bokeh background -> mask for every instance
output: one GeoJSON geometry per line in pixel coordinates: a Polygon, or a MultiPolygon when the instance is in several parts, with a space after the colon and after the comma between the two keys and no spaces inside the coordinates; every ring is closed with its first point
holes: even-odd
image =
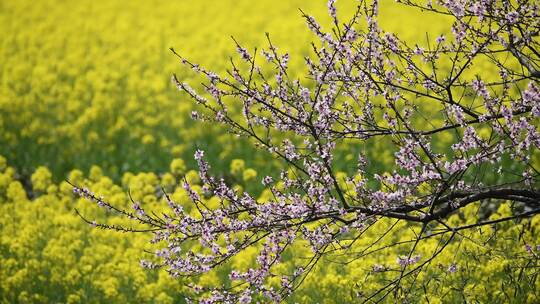
{"type": "MultiPolygon", "coordinates": [[[[194,104],[169,83],[173,72],[189,83],[193,76],[183,69],[168,48],[173,47],[187,57],[215,71],[223,72],[235,50],[231,35],[249,49],[266,45],[265,32],[269,32],[275,45],[291,54],[291,68],[301,75],[303,57],[309,54],[309,43],[315,38],[307,30],[299,8],[319,19],[323,25],[329,26],[325,1],[240,1],[226,0],[167,1],[52,0],[48,1],[0,1],[0,303],[181,303],[190,292],[186,285],[191,282],[227,282],[227,268],[196,278],[171,279],[164,271],[146,271],[138,266],[150,236],[141,234],[131,235],[92,229],[75,214],[74,207],[98,221],[121,224],[126,220],[105,215],[87,202],[72,196],[71,186],[65,181],[87,186],[119,206],[128,206],[127,189],[133,198],[156,210],[163,207],[161,185],[171,193],[174,199],[189,206],[187,197],[177,182],[184,176],[195,185],[198,181],[192,154],[198,148],[205,150],[214,172],[226,176],[241,190],[260,183],[260,178],[272,168],[269,155],[253,149],[248,141],[231,136],[220,127],[193,122],[189,117],[194,104]]],[[[523,224],[503,226],[499,235],[479,245],[464,238],[433,262],[433,269],[420,276],[414,300],[431,302],[494,301],[508,298],[534,302],[539,299],[534,291],[540,289],[539,280],[534,276],[515,295],[513,281],[529,253],[509,241],[522,236],[523,224]],[[460,265],[456,274],[445,271],[453,264],[460,265]]],[[[396,265],[396,252],[383,250],[366,258],[360,254],[351,262],[322,263],[290,302],[351,302],[385,284],[388,277],[374,275],[371,270],[374,264],[396,265]]],[[[381,2],[381,26],[409,41],[424,40],[427,34],[435,37],[448,30],[448,20],[407,8],[387,0],[381,2]]],[[[371,242],[394,222],[382,221],[358,246],[371,242]]],[[[256,253],[247,251],[232,264],[237,267],[248,267],[256,253]]],[[[353,13],[354,1],[341,0],[338,5],[341,15],[346,17],[353,13]]],[[[383,145],[368,147],[379,154],[381,164],[393,161],[383,145]]],[[[530,223],[529,238],[540,228],[538,216],[530,223]]],[[[392,240],[413,236],[403,223],[403,232],[392,240]]],[[[502,205],[493,217],[509,214],[508,206],[502,205]]],[[[425,242],[419,252],[432,250],[438,244],[425,242]]],[[[256,185],[252,188],[263,197],[269,194],[256,185]]],[[[454,217],[453,222],[468,221],[467,217],[454,217]]],[[[474,239],[482,239],[482,232],[475,231],[474,239]]],[[[468,211],[474,219],[475,210],[473,205],[468,211]]]]}

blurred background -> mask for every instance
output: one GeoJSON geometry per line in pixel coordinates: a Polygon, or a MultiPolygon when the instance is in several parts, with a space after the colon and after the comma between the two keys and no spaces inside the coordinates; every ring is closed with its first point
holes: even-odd
{"type": "MultiPolygon", "coordinates": [[[[129,188],[133,198],[156,210],[164,206],[159,188],[163,185],[177,202],[188,204],[189,200],[178,184],[179,178],[186,176],[191,183],[199,183],[192,156],[196,148],[204,149],[216,173],[229,175],[239,191],[254,181],[257,185],[268,169],[268,154],[256,153],[248,142],[229,135],[221,128],[195,122],[189,117],[194,105],[170,83],[171,75],[176,72],[181,80],[189,82],[194,76],[181,69],[178,59],[168,50],[173,47],[186,57],[217,72],[226,71],[229,56],[235,56],[233,36],[247,48],[266,46],[265,32],[269,32],[275,45],[291,54],[291,68],[301,74],[303,57],[309,54],[309,43],[315,38],[308,31],[298,8],[316,17],[324,27],[330,25],[325,1],[225,0],[201,1],[167,1],[52,0],[48,1],[0,1],[0,303],[180,303],[190,292],[186,284],[200,280],[217,283],[226,280],[226,269],[195,279],[170,279],[165,271],[144,271],[138,264],[148,246],[149,235],[130,235],[92,229],[73,212],[75,207],[91,219],[112,224],[130,224],[123,219],[108,216],[91,204],[72,195],[72,190],[65,180],[88,187],[118,206],[127,206],[126,192],[129,188]]],[[[373,289],[384,285],[384,280],[367,282],[359,288],[358,282],[366,281],[372,265],[379,263],[395,263],[395,256],[382,254],[347,265],[324,266],[292,300],[301,302],[354,301],[362,289],[373,289]]],[[[397,5],[394,0],[381,1],[381,23],[384,29],[398,33],[405,40],[424,39],[426,31],[438,36],[448,27],[445,20],[397,5]]],[[[504,271],[499,264],[479,269],[459,291],[482,295],[486,289],[477,287],[486,275],[504,271]]],[[[451,277],[444,276],[423,291],[435,300],[438,286],[449,288],[451,277]]],[[[346,18],[353,14],[354,1],[339,0],[339,13],[346,18]]],[[[232,263],[237,267],[248,267],[256,253],[247,251],[232,263]]],[[[392,160],[382,146],[373,146],[380,154],[381,162],[392,160]]],[[[383,222],[378,229],[366,236],[366,242],[393,223],[383,222]]],[[[456,257],[450,254],[438,263],[447,268],[456,257]]],[[[520,249],[501,246],[504,255],[520,249]]],[[[259,189],[262,196],[269,194],[259,189]]]]}
{"type": "MultiPolygon", "coordinates": [[[[193,105],[174,89],[170,82],[171,75],[176,72],[182,80],[189,82],[193,76],[182,69],[177,59],[168,49],[173,47],[186,57],[214,71],[223,72],[236,52],[231,35],[249,49],[266,46],[265,32],[269,32],[275,45],[292,55],[292,70],[301,70],[304,56],[309,55],[309,44],[314,37],[308,31],[299,9],[315,16],[323,24],[329,25],[325,1],[247,1],[88,1],[1,1],[0,6],[1,43],[0,97],[0,151],[18,170],[19,174],[27,177],[40,165],[48,166],[56,182],[64,179],[68,171],[76,168],[87,172],[92,165],[100,166],[106,174],[117,179],[126,171],[165,171],[173,157],[182,157],[191,165],[195,146],[207,149],[215,163],[227,163],[231,158],[254,157],[241,140],[230,140],[220,128],[199,125],[188,117],[193,105]]],[[[383,16],[382,25],[391,30],[399,30],[408,37],[423,33],[417,25],[424,24],[423,29],[433,28],[415,18],[407,18],[413,11],[397,7],[393,1],[383,1],[381,8],[383,16]]],[[[355,1],[340,1],[340,12],[346,19],[354,12],[355,1]]],[[[434,24],[441,21],[433,18],[434,24]]]]}

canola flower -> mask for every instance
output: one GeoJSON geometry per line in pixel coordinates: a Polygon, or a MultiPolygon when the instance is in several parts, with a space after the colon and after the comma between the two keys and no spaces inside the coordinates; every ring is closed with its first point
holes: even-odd
{"type": "MultiPolygon", "coordinates": [[[[171,75],[180,69],[178,62],[167,48],[172,47],[193,55],[195,61],[225,70],[222,57],[234,50],[231,35],[250,49],[265,43],[264,31],[270,32],[274,41],[282,48],[308,54],[311,37],[305,32],[298,7],[324,19],[326,8],[323,2],[297,0],[277,3],[269,0],[258,1],[254,4],[248,1],[202,1],[173,3],[168,1],[98,1],[80,0],[68,2],[51,0],[32,3],[25,1],[4,2],[0,11],[0,128],[0,151],[11,160],[23,176],[29,177],[35,168],[44,165],[50,169],[55,181],[62,180],[69,171],[75,168],[89,170],[92,165],[98,165],[117,181],[125,171],[165,171],[173,158],[182,157],[194,166],[191,156],[197,147],[205,147],[214,163],[227,163],[235,157],[262,163],[266,160],[253,151],[248,144],[227,134],[217,127],[203,126],[190,119],[192,104],[179,98],[169,80],[171,75]]],[[[395,17],[414,12],[403,11],[389,2],[387,27],[403,30],[403,24],[395,21],[395,17]]],[[[291,68],[301,70],[302,60],[290,60],[291,68]]],[[[404,21],[414,28],[414,17],[404,21]]],[[[410,38],[417,34],[412,31],[404,32],[410,38]]]]}
{"type": "MultiPolygon", "coordinates": [[[[219,207],[208,207],[186,182],[185,187],[199,212],[198,217],[184,212],[136,218],[155,231],[153,241],[166,243],[165,254],[156,254],[157,261],[147,266],[167,268],[172,276],[196,276],[216,269],[250,246],[258,247],[257,266],[244,270],[230,270],[232,286],[202,285],[204,292],[196,298],[205,303],[267,301],[280,302],[300,287],[305,278],[304,269],[312,269],[326,255],[339,252],[346,256],[355,243],[382,218],[406,221],[411,231],[421,225],[408,255],[397,257],[401,269],[389,283],[365,298],[366,302],[383,300],[387,296],[405,301],[415,288],[416,276],[464,230],[532,216],[539,213],[538,168],[532,158],[538,154],[540,135],[536,127],[540,98],[538,87],[537,50],[538,5],[531,1],[516,7],[505,1],[481,5],[481,10],[470,9],[468,2],[441,2],[437,8],[405,0],[407,5],[454,18],[450,39],[437,38],[434,46],[419,44],[412,47],[378,26],[378,1],[361,1],[350,20],[341,26],[336,16],[335,0],[327,3],[335,26],[326,32],[312,16],[304,14],[308,28],[320,39],[320,45],[313,45],[314,56],[305,58],[307,71],[305,82],[291,77],[288,70],[289,54],[277,51],[269,36],[267,48],[260,53],[271,64],[269,76],[264,72],[268,67],[259,65],[257,50],[251,54],[235,41],[240,60],[232,60],[229,74],[220,75],[175,52],[186,68],[208,78],[203,91],[197,91],[174,74],[172,82],[199,106],[201,113],[194,116],[206,122],[221,124],[240,136],[248,137],[283,163],[278,183],[283,187],[271,187],[273,198],[261,201],[248,192],[239,195],[222,177],[213,177],[200,149],[195,154],[206,195],[215,195],[220,201],[219,207]],[[355,163],[363,179],[353,185],[355,196],[345,196],[335,171],[336,148],[348,139],[365,147],[380,138],[392,141],[396,166],[373,169],[370,158],[361,153],[355,163]],[[465,218],[479,220],[463,226],[446,225],[445,220],[470,204],[480,204],[479,215],[465,218]],[[493,221],[484,220],[505,201],[512,201],[512,216],[493,221]],[[455,141],[440,152],[431,149],[435,134],[449,132],[455,141]],[[413,255],[419,244],[437,238],[440,245],[430,256],[413,255]],[[312,256],[282,258],[299,243],[311,248],[312,256]],[[466,72],[487,61],[492,72],[486,77],[466,72]],[[491,137],[485,142],[476,134],[477,124],[491,129],[491,137]],[[300,265],[291,270],[280,270],[279,263],[296,260],[300,265]],[[244,116],[239,119],[228,113],[236,106],[243,109],[244,116]],[[502,63],[497,58],[504,51],[513,59],[502,63]],[[287,178],[288,167],[300,171],[296,177],[287,178]],[[432,125],[432,116],[444,119],[442,125],[432,125]],[[499,175],[485,174],[493,167],[499,169],[499,175]],[[273,278],[282,278],[282,286],[274,284],[273,278]],[[415,277],[409,285],[403,285],[408,276],[415,277]],[[189,246],[199,240],[203,248],[189,246]],[[507,17],[510,11],[516,11],[518,17],[507,17]],[[187,252],[170,250],[186,246],[187,252]],[[418,52],[420,45],[428,50],[418,52]],[[381,127],[380,119],[388,123],[381,127]]],[[[372,247],[394,229],[390,229],[367,248],[372,247]]]]}
{"type": "MultiPolygon", "coordinates": [[[[150,258],[143,250],[158,250],[148,245],[149,238],[140,234],[132,235],[93,228],[75,214],[74,207],[91,220],[112,225],[129,225],[131,221],[115,216],[105,216],[96,205],[74,195],[68,182],[55,183],[50,180],[50,171],[43,166],[32,173],[31,198],[21,182],[16,179],[16,171],[4,157],[0,157],[0,260],[2,264],[0,273],[0,303],[48,303],[52,302],[75,303],[126,302],[149,303],[181,303],[194,291],[187,286],[210,282],[231,284],[226,269],[247,269],[252,266],[257,250],[251,249],[243,252],[221,271],[190,279],[182,278],[171,279],[164,270],[145,270],[136,262],[150,258]]],[[[540,299],[536,291],[540,286],[537,272],[540,256],[540,243],[537,236],[540,231],[540,215],[516,223],[508,222],[469,231],[456,238],[443,253],[431,262],[431,267],[415,278],[418,289],[412,290],[408,300],[415,302],[445,303],[463,301],[496,302],[535,303],[540,299]],[[516,246],[516,238],[522,245],[516,246]]],[[[401,268],[408,248],[384,248],[387,244],[414,239],[415,228],[389,220],[380,221],[356,244],[353,256],[329,256],[312,271],[301,288],[288,300],[292,303],[332,302],[337,303],[361,301],[364,296],[386,284],[386,278],[401,268]],[[400,232],[366,251],[361,251],[394,224],[400,232]]],[[[169,172],[158,175],[151,173],[125,173],[121,184],[116,184],[95,166],[92,172],[72,171],[69,175],[69,180],[105,197],[108,202],[129,208],[128,188],[133,199],[150,211],[165,210],[167,202],[160,187],[173,173],[169,172]]],[[[171,199],[196,216],[197,212],[190,202],[189,195],[179,181],[179,177],[174,177],[174,182],[169,182],[171,199]]],[[[470,205],[462,213],[451,217],[448,223],[456,226],[473,220],[479,205],[470,205]]],[[[422,255],[428,255],[440,245],[435,240],[423,243],[417,252],[418,256],[405,261],[414,265],[422,255]]],[[[512,213],[509,204],[503,204],[490,216],[490,220],[508,216],[512,213]]],[[[300,256],[311,249],[297,245],[288,255],[300,256]]],[[[184,176],[193,184],[199,183],[190,169],[184,176]]],[[[295,267],[291,259],[280,266],[284,269],[295,267]]],[[[202,198],[208,204],[215,202],[214,197],[202,198]]],[[[202,195],[202,188],[194,186],[194,190],[202,195]]]]}
{"type": "Polygon", "coordinates": [[[25,176],[29,176],[35,167],[47,165],[58,182],[73,168],[88,170],[93,165],[100,165],[104,170],[117,178],[124,172],[134,170],[166,170],[171,158],[192,155],[196,145],[210,147],[219,152],[216,159],[232,157],[232,151],[249,156],[246,145],[233,139],[222,130],[194,123],[189,117],[192,105],[179,99],[169,81],[171,74],[180,67],[168,48],[173,46],[197,55],[203,62],[212,62],[233,48],[229,36],[233,35],[255,46],[264,40],[264,35],[254,36],[247,28],[271,30],[285,45],[292,45],[299,39],[309,39],[300,30],[302,24],[296,17],[300,6],[316,9],[317,5],[294,1],[277,5],[267,0],[254,5],[249,2],[226,1],[173,3],[166,1],[93,1],[81,0],[67,3],[60,1],[42,1],[36,4],[25,1],[4,2],[0,11],[0,56],[2,63],[0,70],[0,144],[3,154],[9,157],[25,176]],[[207,45],[208,47],[194,49],[195,45],[207,45]],[[250,18],[259,15],[263,18],[250,18]]]}
{"type": "MultiPolygon", "coordinates": [[[[0,303],[182,303],[192,290],[188,284],[232,282],[224,273],[208,274],[196,279],[171,279],[165,271],[146,271],[137,262],[145,257],[144,250],[153,250],[144,235],[130,236],[93,228],[76,216],[75,208],[95,222],[122,225],[131,223],[118,217],[106,217],[87,201],[74,196],[71,187],[63,178],[105,196],[111,204],[130,207],[130,197],[148,210],[159,212],[166,203],[162,188],[183,208],[197,215],[180,180],[185,179],[207,204],[218,204],[213,197],[204,197],[202,185],[191,156],[199,145],[218,156],[210,160],[229,179],[238,193],[253,184],[268,186],[274,182],[263,173],[269,160],[249,150],[246,145],[215,127],[201,126],[189,119],[192,107],[179,99],[168,78],[179,68],[167,48],[173,46],[195,56],[196,61],[214,66],[235,46],[226,37],[232,34],[246,45],[255,46],[265,39],[263,35],[252,37],[251,32],[269,31],[282,48],[307,50],[297,42],[307,40],[297,7],[315,14],[326,11],[324,3],[297,1],[277,4],[273,1],[226,1],[176,3],[161,1],[77,1],[72,2],[47,1],[32,3],[25,1],[8,1],[0,5],[0,123],[0,153],[8,158],[0,157],[0,303]],[[192,48],[201,45],[211,45],[207,48],[192,48]]],[[[527,221],[484,228],[471,232],[450,245],[451,249],[432,262],[436,266],[416,279],[420,288],[410,296],[413,301],[450,302],[470,301],[532,303],[540,301],[536,292],[540,287],[535,271],[538,265],[540,220],[538,216],[527,221]],[[493,250],[467,240],[491,235],[492,229],[497,231],[496,237],[484,240],[493,250]],[[514,246],[516,238],[524,245],[514,246]]],[[[294,295],[290,302],[353,302],[384,284],[386,274],[399,268],[399,258],[407,253],[381,249],[367,258],[360,251],[355,261],[330,259],[312,271],[303,288],[294,295]]],[[[410,12],[388,8],[386,26],[399,29],[407,36],[414,37],[418,33],[406,29],[412,26],[395,20],[410,12]]],[[[248,270],[257,253],[248,249],[224,267],[248,270]]],[[[389,164],[392,154],[382,141],[374,143],[369,153],[376,154],[378,165],[389,164]]],[[[365,243],[371,242],[392,223],[383,221],[366,236],[365,243]]],[[[475,205],[466,208],[466,216],[453,216],[456,226],[475,215],[475,205]]],[[[503,204],[491,217],[506,217],[511,211],[503,204]]],[[[407,240],[415,232],[403,226],[404,233],[393,238],[407,240]]],[[[418,253],[432,252],[437,244],[427,243],[418,253]]],[[[350,160],[357,151],[345,151],[343,158],[350,160]]],[[[437,21],[428,19],[432,31],[437,32],[437,21]]],[[[267,190],[260,190],[262,199],[273,194],[267,190]]],[[[444,145],[453,139],[448,137],[434,144],[444,145]]],[[[298,246],[295,251],[301,255],[306,249],[298,246]]],[[[290,64],[293,69],[299,63],[293,60],[290,64]]],[[[274,283],[287,285],[286,280],[274,283]]]]}

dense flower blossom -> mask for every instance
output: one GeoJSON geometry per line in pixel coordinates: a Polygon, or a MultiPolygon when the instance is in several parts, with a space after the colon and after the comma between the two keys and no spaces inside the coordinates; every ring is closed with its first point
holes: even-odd
{"type": "MultiPolygon", "coordinates": [[[[538,6],[530,2],[516,14],[508,1],[471,6],[472,1],[439,1],[437,6],[425,5],[412,1],[399,2],[453,18],[452,36],[441,35],[421,46],[411,47],[377,25],[378,1],[362,1],[347,24],[338,23],[335,1],[327,3],[333,21],[333,30],[327,31],[312,17],[304,14],[309,28],[319,41],[313,44],[314,55],[306,63],[308,76],[306,81],[295,80],[288,67],[289,54],[279,54],[268,36],[269,49],[262,54],[273,68],[273,74],[267,75],[254,56],[237,44],[240,59],[250,67],[244,72],[233,62],[228,75],[223,76],[210,72],[175,53],[188,68],[210,79],[209,98],[173,77],[173,82],[203,110],[202,120],[224,125],[234,134],[250,138],[260,148],[278,159],[284,169],[279,179],[263,178],[270,195],[258,201],[248,193],[237,190],[222,177],[213,176],[202,149],[195,152],[202,187],[198,189],[184,180],[183,185],[194,207],[191,213],[176,209],[168,224],[158,217],[135,208],[136,214],[124,214],[156,229],[155,242],[165,242],[176,247],[196,243],[198,249],[177,252],[159,251],[158,259],[172,276],[198,276],[229,262],[241,251],[254,247],[258,250],[252,266],[231,270],[229,278],[239,283],[232,288],[211,287],[201,298],[202,302],[248,302],[258,297],[278,303],[303,281],[309,272],[296,273],[300,269],[311,269],[322,256],[332,251],[344,251],[381,218],[403,220],[422,227],[409,254],[398,256],[399,275],[387,288],[399,290],[401,280],[434,259],[460,230],[490,224],[487,219],[472,224],[454,227],[450,222],[442,231],[431,231],[430,224],[441,222],[473,203],[478,203],[489,212],[489,204],[510,200],[520,206],[508,220],[538,213],[539,175],[531,160],[540,146],[540,136],[536,127],[538,107],[538,53],[528,51],[540,47],[532,37],[539,26],[538,6]],[[363,147],[384,142],[392,155],[395,166],[388,168],[377,167],[378,154],[361,156],[342,177],[336,173],[339,146],[363,147]],[[310,249],[310,257],[292,269],[282,270],[283,258],[296,243],[310,249]],[[423,239],[450,234],[440,249],[423,258],[413,252],[423,239]],[[484,75],[471,75],[466,71],[476,64],[485,64],[497,80],[484,75]],[[491,167],[505,165],[500,177],[490,178],[485,172],[491,167]],[[499,61],[499,51],[512,57],[513,61],[499,61]],[[244,109],[240,119],[230,113],[233,108],[244,109]],[[204,196],[213,196],[217,201],[212,206],[205,203],[204,196]],[[225,102],[220,96],[233,97],[225,102]]],[[[86,190],[76,188],[77,193],[123,213],[86,190]]],[[[256,175],[244,170],[244,182],[252,181],[256,175]]]]}
{"type": "Polygon", "coordinates": [[[421,257],[418,255],[417,255],[413,257],[398,257],[397,259],[397,263],[401,266],[403,267],[417,263],[420,259],[421,257]]]}

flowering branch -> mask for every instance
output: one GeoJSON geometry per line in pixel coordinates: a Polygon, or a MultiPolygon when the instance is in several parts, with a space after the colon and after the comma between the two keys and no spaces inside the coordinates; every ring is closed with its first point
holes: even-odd
{"type": "MultiPolygon", "coordinates": [[[[440,36],[424,45],[419,43],[412,46],[378,26],[378,1],[361,1],[349,22],[340,24],[334,0],[327,4],[334,28],[328,32],[312,17],[302,11],[308,27],[319,41],[312,44],[313,54],[304,58],[307,72],[304,79],[295,79],[288,67],[290,54],[278,52],[267,34],[269,48],[251,53],[234,40],[239,57],[238,63],[231,59],[231,68],[222,76],[193,63],[171,48],[183,65],[207,79],[199,92],[173,74],[172,82],[200,106],[192,115],[195,120],[224,124],[232,133],[252,139],[256,146],[283,161],[283,170],[274,176],[263,177],[262,183],[273,193],[270,199],[258,200],[247,192],[238,193],[222,179],[212,175],[201,150],[196,153],[204,194],[219,199],[219,207],[209,207],[202,196],[185,180],[183,185],[197,211],[196,216],[187,212],[164,194],[172,212],[160,219],[147,215],[140,206],[134,207],[136,215],[112,208],[117,212],[156,229],[153,241],[168,244],[156,254],[161,263],[144,262],[148,268],[163,267],[173,276],[197,276],[225,264],[248,247],[258,248],[257,267],[230,271],[231,287],[194,288],[202,293],[199,300],[209,303],[239,301],[245,304],[259,298],[279,302],[298,287],[322,256],[336,250],[346,251],[373,224],[383,218],[391,218],[423,225],[408,256],[397,258],[401,267],[397,278],[369,297],[366,301],[398,291],[402,279],[429,264],[459,231],[493,223],[480,217],[477,223],[454,227],[445,220],[469,204],[477,203],[485,216],[490,207],[511,200],[521,211],[505,221],[538,214],[540,202],[540,167],[532,159],[539,151],[540,88],[538,84],[540,60],[538,34],[540,30],[539,8],[535,1],[453,1],[439,0],[436,5],[425,5],[412,1],[397,1],[409,6],[452,17],[451,36],[440,36]],[[285,251],[299,244],[311,248],[312,257],[288,273],[276,271],[285,251]],[[426,238],[452,233],[441,240],[441,246],[430,258],[413,255],[417,244],[426,238]],[[353,171],[338,174],[339,157],[354,147],[361,148],[353,171]],[[380,152],[369,149],[378,143],[384,143],[393,154],[393,161],[378,166],[380,152]],[[445,227],[443,232],[425,234],[435,224],[445,227]],[[269,64],[270,72],[260,65],[260,55],[269,64]],[[279,278],[280,284],[271,283],[273,278],[279,278]],[[193,247],[197,240],[201,247],[193,247]]],[[[89,197],[83,189],[77,192],[89,197]]]]}

